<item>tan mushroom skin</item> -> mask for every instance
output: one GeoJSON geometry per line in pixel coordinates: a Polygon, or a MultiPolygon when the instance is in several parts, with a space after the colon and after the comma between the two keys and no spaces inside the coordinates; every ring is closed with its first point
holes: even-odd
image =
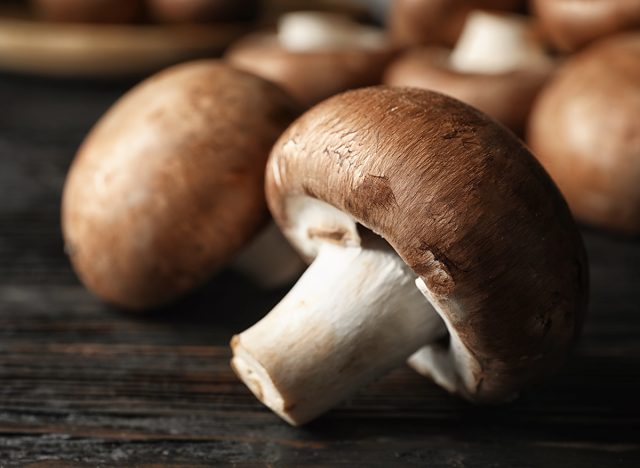
{"type": "Polygon", "coordinates": [[[212,60],[193,62],[173,67],[146,80],[120,99],[95,126],[79,150],[65,184],[62,206],[62,224],[67,252],[77,273],[88,288],[105,300],[132,309],[148,308],[164,304],[205,281],[243,246],[265,222],[267,213],[263,192],[264,170],[269,150],[276,139],[298,112],[291,98],[273,84],[212,60]]]}
{"type": "Polygon", "coordinates": [[[542,93],[533,110],[528,130],[528,141],[534,153],[551,175],[562,191],[575,215],[582,220],[595,225],[629,234],[640,234],[640,33],[626,33],[595,43],[569,59],[542,93]]]}
{"type": "MultiPolygon", "coordinates": [[[[344,301],[355,295],[365,302],[351,308],[363,314],[351,319],[349,309],[336,318],[334,309],[342,308],[334,295],[342,293],[328,269],[326,283],[332,289],[309,297],[330,298],[331,308],[315,312],[317,320],[305,313],[320,306],[299,302],[300,282],[272,313],[233,340],[235,370],[261,400],[292,424],[303,424],[350,395],[360,386],[404,361],[422,345],[426,346],[410,363],[449,390],[477,402],[496,402],[511,398],[524,386],[554,371],[562,362],[581,325],[587,298],[587,267],[581,238],[565,203],[550,178],[517,138],[476,110],[450,97],[419,89],[377,87],[348,92],[325,101],[299,118],[276,142],[268,164],[266,185],[269,207],[286,236],[310,260],[327,250],[342,249],[348,257],[355,248],[367,256],[373,251],[359,225],[383,238],[407,267],[421,293],[414,296],[405,280],[398,281],[402,296],[363,297],[359,287],[345,291],[344,301]],[[426,341],[396,355],[396,347],[418,336],[402,324],[416,324],[426,341]],[[450,337],[447,345],[436,339],[438,326],[419,322],[417,311],[444,325],[450,337]],[[378,330],[367,317],[381,320],[378,330]],[[288,324],[283,308],[291,307],[288,324]],[[354,357],[344,363],[343,352],[354,357]],[[343,321],[352,322],[347,333],[343,321]],[[385,357],[394,353],[394,363],[385,357]],[[302,368],[309,374],[295,374],[302,368]]],[[[355,284],[368,291],[368,279],[385,288],[378,275],[402,276],[392,261],[362,261],[363,276],[355,284]]]]}
{"type": "Polygon", "coordinates": [[[562,51],[568,52],[576,50],[595,40],[618,32],[640,28],[640,0],[532,0],[532,9],[540,21],[541,26],[547,36],[556,47],[562,51]]]}

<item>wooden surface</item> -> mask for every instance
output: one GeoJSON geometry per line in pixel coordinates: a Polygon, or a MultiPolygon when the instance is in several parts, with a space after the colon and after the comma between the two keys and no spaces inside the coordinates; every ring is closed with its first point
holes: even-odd
{"type": "Polygon", "coordinates": [[[146,317],[123,314],[102,304],[80,287],[63,253],[59,224],[59,199],[65,173],[75,149],[92,123],[130,83],[116,85],[44,81],[0,74],[0,466],[143,466],[235,464],[380,466],[481,467],[640,467],[640,241],[612,237],[585,230],[592,272],[592,301],[584,336],[573,358],[555,379],[524,394],[517,402],[501,408],[476,408],[450,396],[405,367],[395,371],[303,430],[291,428],[260,405],[234,376],[229,367],[228,337],[257,320],[285,291],[263,293],[232,272],[224,272],[203,289],[171,309],[146,317]]]}

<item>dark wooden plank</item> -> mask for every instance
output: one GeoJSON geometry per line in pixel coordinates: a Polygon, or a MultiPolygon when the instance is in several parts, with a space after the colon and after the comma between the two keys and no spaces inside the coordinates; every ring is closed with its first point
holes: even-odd
{"type": "Polygon", "coordinates": [[[584,335],[573,357],[556,378],[529,391],[511,405],[495,408],[474,407],[448,395],[407,368],[398,369],[308,427],[292,429],[257,403],[229,369],[228,337],[254,322],[280,299],[286,289],[264,293],[234,272],[224,271],[203,288],[177,304],[147,316],[126,314],[102,304],[79,285],[64,255],[59,225],[59,202],[64,177],[76,147],[91,124],[130,84],[70,83],[0,76],[0,333],[0,466],[209,466],[217,463],[306,465],[476,467],[605,466],[640,467],[640,242],[585,230],[592,275],[591,307],[584,335]]]}

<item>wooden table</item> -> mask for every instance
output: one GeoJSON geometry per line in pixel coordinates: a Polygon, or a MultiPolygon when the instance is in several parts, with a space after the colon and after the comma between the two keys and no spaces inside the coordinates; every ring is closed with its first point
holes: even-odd
{"type": "Polygon", "coordinates": [[[24,465],[41,466],[142,466],[235,464],[384,466],[477,467],[640,467],[640,241],[611,237],[598,232],[584,231],[592,272],[591,310],[582,341],[569,363],[555,379],[524,394],[517,402],[500,408],[478,408],[457,400],[405,367],[395,371],[306,428],[291,428],[261,406],[234,376],[229,367],[228,337],[255,321],[283,296],[284,290],[263,293],[232,272],[223,272],[210,284],[175,307],[151,316],[129,315],[107,307],[80,287],[65,257],[59,227],[59,199],[67,167],[82,137],[95,120],[131,83],[110,84],[48,81],[0,74],[0,466],[24,465]]]}

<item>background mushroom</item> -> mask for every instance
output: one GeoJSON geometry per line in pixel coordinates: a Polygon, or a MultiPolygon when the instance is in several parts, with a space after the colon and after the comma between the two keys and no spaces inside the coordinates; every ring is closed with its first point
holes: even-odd
{"type": "Polygon", "coordinates": [[[141,11],[141,0],[31,0],[31,4],[38,15],[45,19],[53,21],[70,22],[124,23],[133,21],[138,18],[141,11]]]}
{"type": "Polygon", "coordinates": [[[541,94],[532,112],[528,133],[528,142],[534,153],[549,172],[567,199],[575,215],[588,223],[632,234],[640,234],[640,33],[627,33],[597,42],[569,59],[541,94]]]}
{"type": "Polygon", "coordinates": [[[146,0],[147,7],[152,18],[162,22],[179,23],[195,23],[215,21],[232,21],[249,20],[256,17],[259,10],[260,0],[245,0],[241,1],[233,0],[146,0]]]}
{"type": "Polygon", "coordinates": [[[323,102],[295,121],[274,145],[267,168],[267,196],[272,215],[293,245],[313,263],[290,292],[262,321],[232,339],[234,369],[258,398],[283,418],[296,426],[309,421],[350,395],[359,387],[405,361],[411,355],[426,345],[411,361],[416,368],[431,375],[438,384],[475,402],[498,402],[512,397],[525,385],[559,367],[580,327],[586,306],[587,270],[583,245],[568,208],[547,174],[514,135],[471,107],[446,96],[424,90],[378,87],[347,92],[323,102]]]}
{"type": "Polygon", "coordinates": [[[394,54],[382,31],[353,22],[347,17],[329,13],[309,12],[297,12],[284,15],[279,21],[277,34],[259,33],[246,37],[231,47],[226,56],[227,60],[235,66],[257,74],[280,84],[302,103],[308,106],[344,90],[379,83],[384,69],[394,54]]]}
{"type": "Polygon", "coordinates": [[[562,51],[568,52],[576,50],[597,39],[617,32],[640,28],[640,0],[531,0],[533,11],[539,19],[542,29],[555,47],[562,51]]]}
{"type": "Polygon", "coordinates": [[[514,11],[519,9],[523,4],[523,0],[392,0],[388,22],[391,37],[396,45],[407,46],[429,44],[453,45],[457,40],[465,22],[467,16],[472,10],[481,9],[514,11]]]}
{"type": "Polygon", "coordinates": [[[86,139],[72,165],[64,189],[62,208],[62,224],[67,252],[77,273],[88,288],[105,300],[128,308],[139,309],[161,305],[202,283],[237,253],[265,223],[267,214],[263,192],[264,169],[269,150],[276,138],[299,112],[291,98],[273,84],[215,61],[199,61],[176,66],[148,79],[120,99],[96,125],[86,139]]]}
{"type": "Polygon", "coordinates": [[[384,82],[389,85],[421,87],[445,93],[472,105],[500,121],[518,133],[522,133],[534,99],[553,69],[553,63],[536,37],[529,21],[524,16],[476,11],[469,15],[462,34],[453,50],[435,46],[412,49],[391,63],[385,73],[384,82]]]}

